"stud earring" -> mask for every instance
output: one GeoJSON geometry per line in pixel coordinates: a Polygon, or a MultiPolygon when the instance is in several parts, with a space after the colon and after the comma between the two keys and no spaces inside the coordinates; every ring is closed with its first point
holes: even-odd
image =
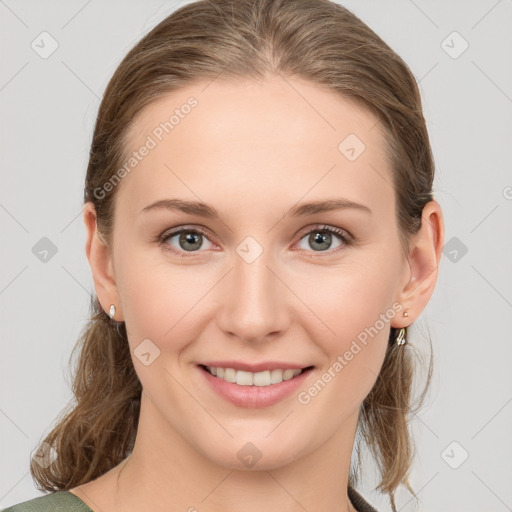
{"type": "Polygon", "coordinates": [[[404,311],[403,314],[404,317],[408,317],[408,312],[406,311],[404,311]]]}
{"type": "Polygon", "coordinates": [[[113,319],[116,311],[115,305],[113,303],[110,307],[110,310],[109,315],[111,319],[113,319]]]}

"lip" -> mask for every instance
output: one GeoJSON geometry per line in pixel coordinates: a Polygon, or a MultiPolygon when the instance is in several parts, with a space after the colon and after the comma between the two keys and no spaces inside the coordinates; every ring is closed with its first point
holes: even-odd
{"type": "Polygon", "coordinates": [[[256,373],[267,370],[283,369],[302,369],[312,365],[305,364],[303,365],[283,362],[275,361],[270,361],[254,364],[250,364],[239,361],[225,361],[208,361],[199,363],[202,365],[211,367],[232,368],[236,370],[249,371],[247,372],[256,373]]]}
{"type": "MultiPolygon", "coordinates": [[[[223,398],[235,405],[239,407],[252,408],[262,408],[272,406],[290,395],[300,387],[309,376],[313,369],[312,365],[304,370],[297,376],[277,384],[272,384],[268,386],[244,386],[228,382],[212,375],[204,368],[200,365],[197,365],[198,370],[206,381],[210,388],[223,398]]],[[[267,365],[266,369],[270,369],[267,365]]]]}

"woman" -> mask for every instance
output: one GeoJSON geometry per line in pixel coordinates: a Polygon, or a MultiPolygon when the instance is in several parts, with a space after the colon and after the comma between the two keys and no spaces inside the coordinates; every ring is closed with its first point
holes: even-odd
{"type": "Polygon", "coordinates": [[[442,212],[432,195],[434,165],[417,85],[408,67],[370,28],[343,7],[326,0],[212,0],[187,4],[162,21],[126,55],[107,87],[97,118],[84,191],[84,219],[87,231],[86,251],[95,284],[91,318],[80,339],[81,352],[73,389],[77,403],[45,439],[46,464],[33,458],[30,469],[40,488],[53,493],[7,509],[12,512],[28,510],[133,511],[185,510],[192,511],[270,510],[375,511],[355,489],[362,462],[351,468],[351,456],[364,440],[375,457],[381,475],[380,490],[388,495],[395,511],[394,491],[402,484],[414,494],[407,479],[413,453],[407,420],[414,404],[410,392],[415,365],[406,331],[427,305],[435,287],[444,235],[442,212]]]}

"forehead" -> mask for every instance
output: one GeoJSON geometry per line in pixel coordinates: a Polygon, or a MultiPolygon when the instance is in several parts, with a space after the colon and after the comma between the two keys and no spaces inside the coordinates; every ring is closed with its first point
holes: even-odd
{"type": "Polygon", "coordinates": [[[184,136],[196,131],[197,127],[194,118],[200,117],[203,133],[209,137],[229,135],[231,140],[253,135],[277,142],[303,143],[304,139],[327,138],[326,142],[336,141],[350,127],[358,136],[374,143],[379,137],[379,128],[371,135],[378,122],[377,117],[355,99],[343,96],[324,86],[296,78],[269,77],[264,80],[227,81],[223,80],[204,81],[175,90],[149,104],[137,115],[129,129],[128,141],[136,142],[146,135],[155,131],[154,136],[159,139],[159,131],[163,137],[172,133],[174,138],[180,134],[184,136]],[[167,129],[158,130],[159,125],[168,123],[167,129]],[[283,124],[287,125],[286,133],[281,130],[283,124]]]}
{"type": "Polygon", "coordinates": [[[255,189],[267,197],[279,196],[285,201],[297,202],[304,193],[312,198],[338,192],[342,195],[353,194],[349,199],[373,202],[383,196],[393,197],[386,145],[378,118],[360,104],[319,85],[294,78],[273,77],[260,81],[229,82],[217,80],[182,87],[153,102],[137,115],[128,131],[128,154],[146,145],[152,147],[123,181],[123,187],[131,191],[131,200],[142,207],[150,199],[159,199],[168,194],[185,196],[192,200],[198,193],[215,198],[213,191],[239,195],[254,194],[255,189]]]}

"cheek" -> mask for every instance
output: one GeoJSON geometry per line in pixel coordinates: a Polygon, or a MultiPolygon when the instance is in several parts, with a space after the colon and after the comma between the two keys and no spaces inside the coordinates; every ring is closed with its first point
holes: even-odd
{"type": "Polygon", "coordinates": [[[398,266],[392,257],[384,257],[375,250],[363,259],[354,255],[346,258],[341,265],[327,269],[319,268],[313,271],[300,273],[290,277],[294,283],[294,291],[307,307],[312,331],[321,332],[336,345],[337,341],[344,341],[355,336],[364,329],[373,325],[393,304],[398,276],[398,266]]]}
{"type": "Polygon", "coordinates": [[[176,265],[165,260],[165,256],[155,251],[142,251],[132,253],[129,258],[120,258],[117,263],[116,277],[129,339],[132,350],[144,339],[150,339],[162,350],[168,350],[172,340],[172,351],[178,351],[182,348],[180,344],[189,338],[200,323],[201,313],[203,305],[201,299],[216,282],[207,270],[193,270],[189,267],[176,265]]]}
{"type": "Polygon", "coordinates": [[[334,386],[341,392],[338,396],[345,396],[354,406],[362,400],[371,389],[381,368],[387,348],[390,330],[390,323],[400,312],[400,307],[394,300],[398,270],[396,262],[392,257],[384,258],[375,253],[373,257],[357,263],[346,260],[346,266],[337,268],[327,274],[318,272],[313,276],[303,278],[297,295],[302,297],[309,310],[301,319],[310,339],[314,340],[315,344],[322,348],[325,358],[323,366],[326,370],[323,381],[336,382],[334,386]],[[351,390],[350,395],[345,395],[346,390],[351,390]]]}

